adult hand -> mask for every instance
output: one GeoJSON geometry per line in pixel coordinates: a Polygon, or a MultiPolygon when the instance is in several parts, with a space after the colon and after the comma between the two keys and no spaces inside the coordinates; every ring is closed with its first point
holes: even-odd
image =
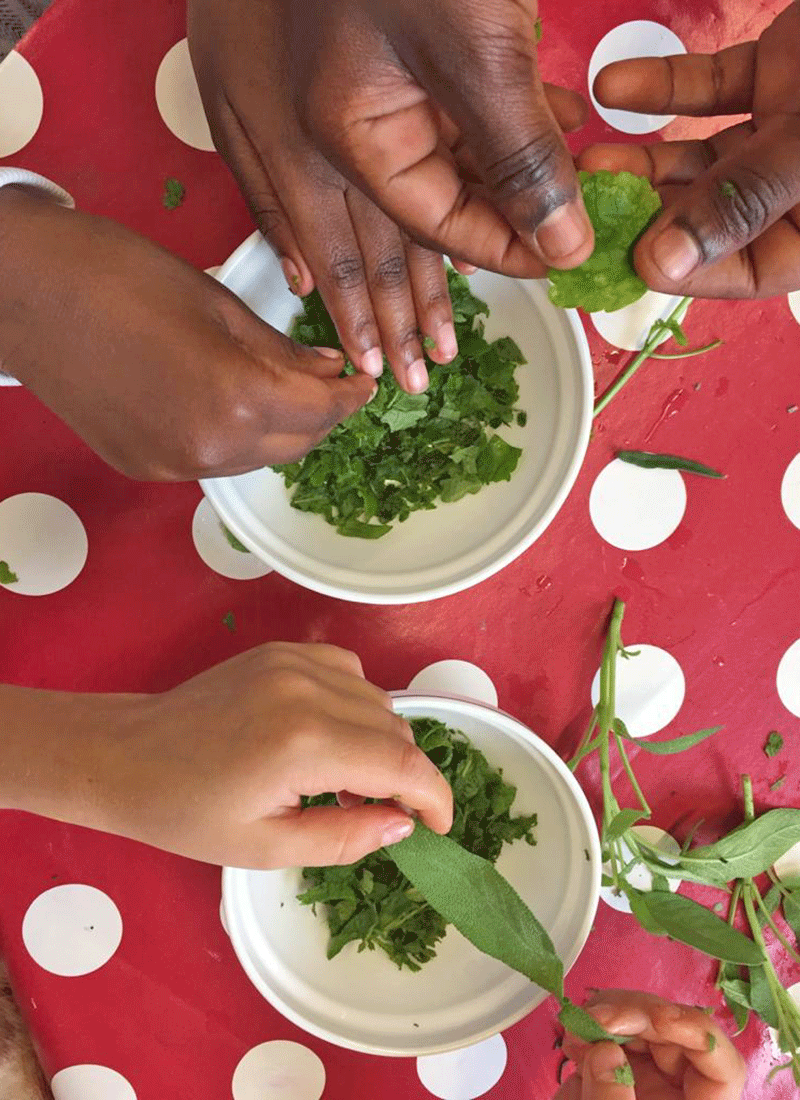
{"type": "Polygon", "coordinates": [[[333,646],[271,643],[244,653],[166,693],[153,696],[70,696],[8,688],[0,690],[12,733],[0,751],[0,804],[28,810],[125,836],[209,863],[267,869],[286,866],[350,864],[379,847],[397,842],[413,830],[414,821],[392,799],[413,810],[433,829],[444,834],[452,825],[452,793],[444,777],[415,744],[409,724],[393,712],[388,695],[365,681],[358,657],[333,646]],[[342,790],[351,793],[342,805],[301,809],[301,797],[342,790]],[[354,796],[391,800],[388,805],[366,805],[354,796]]]}
{"type": "Polygon", "coordinates": [[[3,258],[3,279],[0,285],[0,368],[23,382],[110,464],[132,477],[153,480],[190,480],[203,476],[236,474],[271,463],[293,461],[308,452],[336,424],[368,401],[375,383],[363,375],[340,379],[342,357],[300,347],[267,326],[221,285],[152,243],[107,220],[63,209],[25,188],[0,188],[0,242],[3,258]]]}
{"type": "Polygon", "coordinates": [[[741,1100],[747,1074],[743,1060],[731,1042],[710,1016],[698,1008],[672,1004],[650,994],[631,991],[597,991],[585,1008],[610,1034],[632,1037],[624,1047],[608,1042],[587,1045],[569,1034],[565,1036],[563,1052],[576,1063],[576,1073],[559,1090],[556,1100],[741,1100]],[[632,1072],[635,1085],[625,1085],[626,1067],[632,1072]]]}
{"type": "MultiPolygon", "coordinates": [[[[365,36],[364,14],[353,4],[322,5],[319,11],[280,0],[188,0],[188,33],[193,62],[215,144],[230,166],[261,229],[280,258],[288,284],[301,296],[317,285],[336,324],[346,355],[360,369],[377,377],[385,353],[401,387],[416,393],[428,384],[420,339],[433,341],[428,355],[439,364],[449,362],[458,352],[442,257],[414,242],[418,236],[457,257],[518,275],[542,275],[541,263],[516,240],[509,225],[488,202],[461,193],[456,231],[431,232],[431,218],[441,218],[458,172],[444,138],[457,141],[456,129],[422,103],[411,113],[400,102],[408,97],[409,75],[398,60],[392,64],[387,83],[386,40],[377,29],[365,36]],[[434,161],[400,180],[372,178],[373,204],[352,181],[368,183],[347,155],[338,172],[305,134],[298,117],[297,53],[301,51],[327,67],[314,75],[314,93],[337,132],[353,109],[351,75],[354,66],[365,91],[379,92],[384,116],[357,138],[357,153],[371,168],[374,142],[387,142],[394,158],[380,167],[391,175],[405,165],[412,148],[431,140],[442,145],[434,161]],[[328,38],[334,32],[346,47],[344,54],[328,38]],[[422,224],[414,211],[420,203],[426,214],[422,224]]],[[[508,142],[523,141],[528,147],[519,154],[515,177],[497,185],[508,210],[513,196],[519,219],[533,215],[533,204],[551,202],[544,192],[555,178],[574,195],[574,173],[556,122],[572,130],[584,120],[581,97],[552,88],[552,114],[536,77],[533,12],[525,12],[520,41],[533,68],[514,96],[522,98],[533,86],[540,113],[526,109],[514,132],[505,121],[509,105],[488,114],[484,125],[493,129],[502,114],[508,142]],[[548,128],[531,147],[533,121],[548,128]],[[524,176],[544,156],[537,179],[524,176]],[[531,193],[526,214],[525,186],[531,193]]],[[[472,29],[477,52],[489,49],[482,22],[472,29]]],[[[514,5],[502,0],[505,18],[515,24],[514,5]]],[[[418,10],[408,9],[407,20],[423,22],[418,10]]],[[[492,62],[501,68],[508,60],[501,55],[492,62]]]]}
{"type": "Polygon", "coordinates": [[[800,5],[792,3],[757,40],[731,47],[715,55],[694,55],[624,61],[607,66],[597,77],[594,94],[605,106],[645,112],[697,116],[750,114],[752,119],[725,129],[707,141],[686,141],[638,146],[597,146],[586,151],[578,161],[583,169],[626,170],[648,176],[664,195],[665,211],[636,246],[635,264],[642,278],[655,290],[711,298],[762,298],[800,289],[800,5]]]}

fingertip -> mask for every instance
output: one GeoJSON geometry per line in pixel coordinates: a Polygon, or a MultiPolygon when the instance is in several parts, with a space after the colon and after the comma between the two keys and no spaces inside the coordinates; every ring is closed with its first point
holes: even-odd
{"type": "Polygon", "coordinates": [[[578,266],[591,256],[594,246],[594,230],[581,197],[576,198],[552,211],[539,225],[534,236],[534,241],[538,251],[545,263],[557,269],[570,270],[578,266]]]}
{"type": "Polygon", "coordinates": [[[317,352],[317,354],[325,358],[333,360],[343,360],[344,357],[342,351],[337,349],[328,347],[315,346],[313,350],[317,352]]]}
{"type": "Polygon", "coordinates": [[[305,297],[313,291],[315,284],[310,272],[304,264],[300,265],[288,256],[283,256],[280,261],[281,266],[287,286],[291,293],[299,297],[305,297]]]}
{"type": "Polygon", "coordinates": [[[583,1063],[584,1073],[597,1082],[603,1084],[625,1084],[620,1079],[620,1073],[629,1065],[621,1047],[616,1044],[608,1042],[599,1042],[591,1047],[587,1053],[583,1063]]]}
{"type": "Polygon", "coordinates": [[[382,350],[378,347],[373,347],[363,354],[360,358],[360,369],[366,374],[372,378],[377,378],[382,375],[384,368],[384,359],[382,350]]]}

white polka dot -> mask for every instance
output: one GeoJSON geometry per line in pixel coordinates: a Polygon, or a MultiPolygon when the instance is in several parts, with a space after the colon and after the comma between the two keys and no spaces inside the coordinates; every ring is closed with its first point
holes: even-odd
{"type": "Polygon", "coordinates": [[[0,112],[0,157],[8,157],[18,152],[32,140],[38,130],[43,114],[43,95],[40,82],[31,64],[16,51],[12,51],[0,65],[0,103],[14,107],[0,112]]]}
{"type": "Polygon", "coordinates": [[[115,903],[103,892],[93,887],[80,884],[67,884],[52,888],[37,897],[29,907],[23,920],[22,935],[27,951],[39,966],[52,974],[71,977],[88,974],[102,967],[116,952],[122,937],[122,919],[115,903]]]}
{"type": "Polygon", "coordinates": [[[686,53],[685,47],[677,35],[661,24],[646,20],[637,20],[618,25],[603,38],[596,47],[589,66],[589,87],[592,101],[599,114],[609,125],[622,132],[632,134],[645,134],[659,129],[673,120],[675,116],[657,116],[604,108],[596,101],[593,90],[596,77],[603,67],[617,61],[641,57],[658,57],[686,53]]]}
{"type": "Polygon", "coordinates": [[[56,1073],[52,1079],[51,1084],[54,1100],[137,1100],[135,1091],[128,1081],[117,1072],[104,1066],[87,1064],[68,1067],[56,1073]]]}
{"type": "Polygon", "coordinates": [[[6,587],[20,595],[39,596],[56,592],[68,586],[82,571],[88,555],[88,541],[85,529],[77,514],[64,502],[49,495],[38,493],[23,493],[0,500],[0,561],[5,561],[18,578],[17,582],[6,587]]]}
{"type": "Polygon", "coordinates": [[[230,933],[225,914],[224,905],[224,899],[221,899],[219,912],[221,925],[227,936],[230,937],[230,933]]]}
{"type": "Polygon", "coordinates": [[[800,638],[785,651],[780,662],[777,673],[777,688],[780,699],[786,708],[795,716],[800,717],[800,638]]]}
{"type": "MultiPolygon", "coordinates": [[[[685,679],[679,663],[669,652],[652,645],[635,645],[626,643],[627,651],[639,654],[625,659],[618,653],[616,663],[616,714],[624,723],[632,737],[638,738],[650,736],[666,727],[678,714],[685,696],[685,679]]],[[[599,699],[600,670],[597,671],[591,689],[592,702],[595,706],[599,699]]]]}
{"type": "Polygon", "coordinates": [[[773,869],[777,877],[782,880],[795,879],[800,880],[800,842],[791,848],[781,857],[776,862],[773,869]]]}
{"type": "Polygon", "coordinates": [[[687,498],[685,485],[681,474],[677,470],[645,469],[615,459],[602,470],[594,482],[590,495],[590,514],[594,526],[604,540],[617,548],[630,551],[641,551],[658,545],[670,537],[678,527],[684,515],[687,498]]]}
{"type": "Polygon", "coordinates": [[[483,703],[493,707],[498,706],[498,696],[496,687],[486,672],[474,664],[463,660],[443,660],[429,665],[414,676],[408,687],[409,691],[421,694],[431,693],[453,695],[483,703]]]}
{"type": "Polygon", "coordinates": [[[211,277],[215,278],[220,269],[221,265],[217,265],[205,269],[205,273],[211,277]]]}
{"type": "MultiPolygon", "coordinates": [[[[783,1060],[787,1059],[787,1052],[781,1051],[777,1032],[774,1028],[770,1027],[769,1032],[772,1043],[775,1056],[783,1060]]],[[[788,993],[798,1007],[800,1009],[800,981],[787,988],[788,993]]]]}
{"type": "MultiPolygon", "coordinates": [[[[600,311],[591,315],[592,323],[599,334],[610,344],[618,348],[631,351],[640,350],[644,345],[654,323],[671,315],[680,301],[678,297],[661,294],[653,291],[647,291],[637,302],[613,312],[600,311]]],[[[672,334],[667,331],[660,343],[666,342],[672,334]]]]}
{"type": "Polygon", "coordinates": [[[800,324],[800,290],[792,292],[788,296],[788,302],[791,310],[796,321],[800,324]]]}
{"type": "Polygon", "coordinates": [[[4,373],[0,372],[0,387],[4,386],[8,387],[13,386],[20,386],[21,384],[18,380],[4,373]]]}
{"type": "Polygon", "coordinates": [[[235,549],[226,538],[221,522],[207,500],[203,497],[194,514],[192,528],[193,541],[198,554],[208,567],[223,576],[237,580],[248,580],[263,577],[273,570],[253,554],[235,549]]]}
{"type": "Polygon", "coordinates": [[[240,1061],[233,1075],[232,1086],[233,1100],[319,1100],[324,1090],[326,1076],[323,1064],[317,1055],[305,1046],[290,1041],[270,1041],[252,1048],[240,1061]]]}
{"type": "Polygon", "coordinates": [[[501,1079],[507,1065],[507,1049],[503,1036],[498,1034],[477,1044],[460,1050],[417,1058],[417,1071],[421,1082],[428,1091],[441,1100],[475,1100],[486,1093],[501,1079]]]}
{"type": "MultiPolygon", "coordinates": [[[[667,833],[658,827],[646,825],[634,826],[632,831],[659,849],[663,856],[664,862],[674,864],[680,852],[680,845],[667,833]]],[[[630,886],[643,892],[652,890],[652,875],[649,870],[638,863],[624,878],[630,886]]],[[[615,910],[627,913],[632,912],[625,893],[615,894],[612,886],[601,886],[601,896],[605,903],[615,910]]],[[[633,856],[624,840],[621,844],[623,858],[626,862],[633,856]]],[[[676,879],[668,879],[669,887],[672,892],[677,892],[682,881],[676,879]]],[[[603,868],[604,874],[611,874],[607,863],[603,868]]]]}
{"type": "Polygon", "coordinates": [[[187,39],[184,38],[169,50],[162,61],[156,77],[155,92],[157,105],[163,120],[172,133],[183,142],[195,148],[206,151],[214,151],[214,146],[190,58],[187,39]]]}
{"type": "Polygon", "coordinates": [[[782,479],[781,494],[782,504],[788,518],[795,527],[800,528],[800,453],[789,464],[782,479]]]}

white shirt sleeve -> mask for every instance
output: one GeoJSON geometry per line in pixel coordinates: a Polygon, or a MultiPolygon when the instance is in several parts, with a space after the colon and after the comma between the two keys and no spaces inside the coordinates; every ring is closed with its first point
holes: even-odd
{"type": "MultiPolygon", "coordinates": [[[[20,168],[0,166],[0,187],[13,184],[35,190],[45,195],[61,206],[70,209],[75,209],[75,203],[71,195],[63,189],[48,179],[36,173],[20,168]]],[[[0,386],[20,385],[15,379],[0,370],[0,386]]]]}

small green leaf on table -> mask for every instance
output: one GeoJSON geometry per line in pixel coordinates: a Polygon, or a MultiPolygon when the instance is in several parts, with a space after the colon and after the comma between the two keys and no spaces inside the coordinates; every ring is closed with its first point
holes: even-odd
{"type": "Polygon", "coordinates": [[[12,571],[10,567],[6,561],[0,561],[0,585],[9,585],[17,583],[19,579],[16,573],[12,571]]]}
{"type": "Polygon", "coordinates": [[[726,475],[708,466],[693,460],[670,454],[663,454],[630,450],[622,450],[617,452],[616,457],[624,462],[648,469],[659,469],[676,470],[716,479],[724,479],[726,475]]]}
{"type": "Polygon", "coordinates": [[[249,554],[250,552],[226,526],[220,521],[220,527],[229,545],[235,550],[241,553],[249,554]]]}
{"type": "Polygon", "coordinates": [[[168,210],[173,210],[178,208],[183,202],[185,195],[185,187],[180,181],[174,178],[166,178],[164,186],[164,193],[162,199],[163,206],[168,210]]]}
{"type": "Polygon", "coordinates": [[[771,730],[764,745],[764,752],[766,756],[770,758],[774,757],[780,753],[784,746],[784,738],[775,730],[771,730]]]}
{"type": "Polygon", "coordinates": [[[233,611],[229,611],[223,618],[222,621],[226,628],[233,634],[236,630],[236,623],[235,616],[233,611]]]}

